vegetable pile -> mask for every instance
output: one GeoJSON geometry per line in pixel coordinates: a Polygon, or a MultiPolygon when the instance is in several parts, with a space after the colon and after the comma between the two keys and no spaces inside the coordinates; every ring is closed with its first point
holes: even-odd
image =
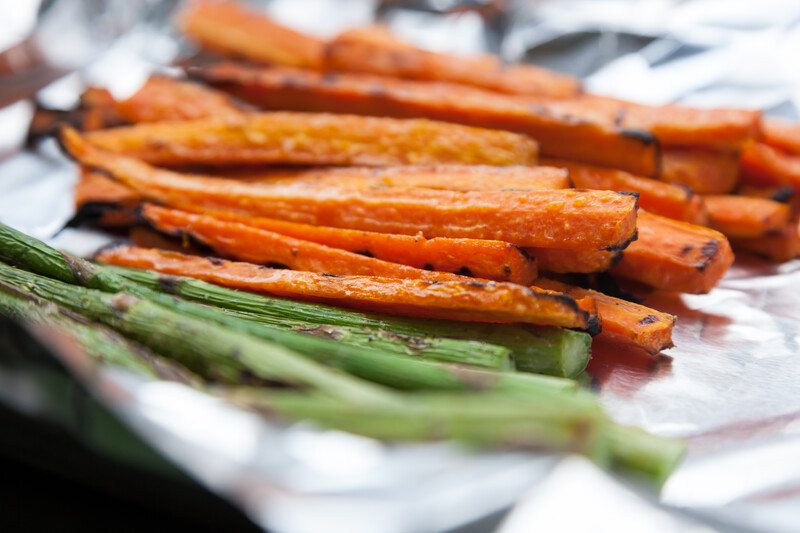
{"type": "Polygon", "coordinates": [[[800,125],[762,118],[757,111],[643,105],[585,93],[576,79],[529,65],[504,66],[494,57],[457,58],[417,49],[378,26],[350,30],[327,42],[300,34],[233,3],[207,0],[190,3],[178,18],[181,30],[207,54],[183,65],[192,81],[154,76],[129,99],[117,100],[100,88],[87,89],[79,109],[67,114],[38,113],[31,136],[53,133],[56,120],[72,124],[57,130],[63,149],[80,167],[75,222],[128,231],[130,242],[99,251],[93,264],[54,250],[5,226],[0,232],[0,312],[64,330],[95,357],[153,376],[184,381],[269,414],[392,440],[456,439],[478,445],[575,451],[659,485],[679,461],[684,445],[611,422],[593,395],[581,385],[593,337],[656,354],[671,347],[674,317],[631,300],[626,291],[660,290],[699,294],[713,290],[734,260],[733,248],[782,262],[800,255],[796,190],[800,189],[800,125]]]}

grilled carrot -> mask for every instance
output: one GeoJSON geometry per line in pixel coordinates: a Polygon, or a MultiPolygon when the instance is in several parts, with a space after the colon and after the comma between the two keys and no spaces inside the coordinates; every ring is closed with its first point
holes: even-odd
{"type": "Polygon", "coordinates": [[[761,236],[767,233],[780,230],[788,224],[790,215],[790,210],[788,205],[767,199],[728,195],[709,195],[704,197],[712,225],[716,229],[730,238],[748,238],[761,236]]]}
{"type": "Polygon", "coordinates": [[[75,190],[76,214],[73,221],[77,223],[89,220],[100,226],[113,227],[130,226],[136,222],[136,209],[140,202],[140,196],[132,189],[111,179],[100,173],[89,170],[82,169],[75,190]]]}
{"type": "Polygon", "coordinates": [[[688,186],[695,192],[699,194],[723,194],[728,193],[735,189],[738,181],[739,172],[737,156],[735,153],[720,153],[691,148],[684,149],[672,148],[664,151],[663,158],[663,168],[661,179],[666,182],[688,186]]]}
{"type": "Polygon", "coordinates": [[[180,14],[179,25],[184,32],[199,43],[205,48],[218,52],[243,57],[250,60],[304,67],[321,67],[324,52],[324,43],[317,39],[300,33],[278,24],[265,16],[245,8],[238,2],[223,2],[215,0],[192,0],[180,14]]]}
{"type": "MultiPolygon", "coordinates": [[[[530,285],[537,276],[536,261],[516,247],[505,242],[485,240],[440,238],[426,239],[419,235],[414,236],[371,232],[301,224],[216,210],[203,210],[208,214],[222,220],[237,222],[261,229],[387,261],[426,270],[455,273],[479,278],[530,285]]],[[[193,206],[185,206],[191,211],[193,206]]]]}
{"type": "Polygon", "coordinates": [[[573,162],[558,160],[543,160],[542,164],[565,168],[569,171],[569,176],[574,186],[579,188],[604,190],[631,191],[639,194],[639,205],[650,212],[666,217],[698,224],[705,224],[708,218],[701,198],[688,189],[684,187],[637,176],[623,171],[578,164],[573,162]]]}
{"type": "Polygon", "coordinates": [[[420,117],[482,127],[506,130],[529,135],[538,141],[544,155],[617,168],[648,176],[657,175],[659,168],[659,150],[655,138],[646,132],[622,129],[552,112],[543,105],[523,101],[518,98],[456,84],[413,81],[363,74],[325,74],[308,70],[270,67],[250,67],[228,63],[196,69],[194,75],[261,108],[303,111],[319,111],[402,117],[420,117]]]}
{"type": "Polygon", "coordinates": [[[292,298],[323,302],[335,305],[408,316],[480,322],[499,323],[517,322],[585,329],[596,319],[578,307],[574,299],[566,295],[540,290],[534,290],[515,284],[472,280],[464,281],[435,281],[359,276],[328,276],[316,273],[264,268],[258,265],[184,255],[172,252],[123,246],[101,251],[96,258],[101,262],[122,266],[151,269],[162,273],[192,277],[228,287],[292,298]]]}
{"type": "Polygon", "coordinates": [[[796,155],[800,155],[800,123],[776,118],[764,118],[761,123],[762,142],[768,145],[788,153],[796,155]]]}
{"type": "Polygon", "coordinates": [[[514,65],[504,66],[495,56],[460,57],[418,49],[392,35],[386,28],[378,27],[345,31],[326,45],[325,67],[334,71],[364,73],[419,80],[452,82],[503,93],[563,98],[574,96],[580,92],[580,81],[576,78],[531,65],[514,65]]]}
{"type": "Polygon", "coordinates": [[[790,203],[797,197],[797,191],[793,188],[789,186],[766,186],[752,185],[745,183],[738,187],[736,193],[742,196],[767,199],[782,203],[790,203]]]}
{"type": "Polygon", "coordinates": [[[800,156],[791,155],[763,143],[751,143],[744,148],[741,154],[740,165],[743,179],[748,183],[756,185],[782,185],[791,186],[796,190],[800,190],[800,156]]]}
{"type": "Polygon", "coordinates": [[[577,299],[591,297],[596,303],[602,329],[599,336],[613,341],[630,343],[643,349],[652,354],[656,354],[673,346],[672,339],[672,329],[677,317],[632,302],[612,297],[596,291],[573,286],[550,279],[540,278],[536,283],[537,287],[567,294],[577,299]]]}
{"type": "Polygon", "coordinates": [[[84,165],[104,170],[148,199],[168,205],[194,204],[199,207],[214,208],[308,224],[431,237],[445,237],[499,240],[522,246],[594,249],[623,247],[634,237],[636,221],[636,197],[609,191],[548,190],[524,192],[502,191],[447,191],[427,189],[378,189],[363,191],[340,188],[304,192],[302,188],[280,188],[217,178],[183,175],[150,166],[139,160],[99,149],[82,138],[75,130],[65,129],[62,135],[62,143],[68,153],[84,165]]]}
{"type": "Polygon", "coordinates": [[[528,248],[524,250],[531,256],[535,258],[540,270],[555,273],[585,273],[602,272],[607,270],[622,258],[622,252],[618,251],[592,250],[574,250],[551,248],[528,248]]]}
{"type": "Polygon", "coordinates": [[[239,117],[244,110],[234,103],[230,97],[218,91],[192,82],[182,81],[161,76],[152,76],[132,97],[113,103],[114,108],[119,115],[131,123],[185,120],[189,120],[214,117],[222,119],[239,117]]]}
{"type": "Polygon", "coordinates": [[[385,118],[318,114],[277,112],[245,115],[235,118],[152,123],[95,132],[88,139],[100,147],[134,156],[152,163],[172,165],[191,164],[217,165],[279,163],[327,165],[389,165],[455,163],[501,165],[527,165],[536,163],[537,147],[535,142],[523,136],[511,133],[424,120],[402,120],[385,118]]]}
{"type": "Polygon", "coordinates": [[[707,293],[717,284],[733,261],[733,254],[729,243],[725,236],[714,230],[658,216],[640,210],[638,225],[638,240],[634,241],[623,253],[622,260],[610,270],[614,274],[637,281],[661,290],[691,293],[707,293]]]}
{"type": "Polygon", "coordinates": [[[755,238],[739,239],[732,239],[731,242],[735,250],[742,250],[756,254],[776,262],[785,262],[800,256],[800,225],[796,216],[791,222],[779,230],[755,238]]]}
{"type": "Polygon", "coordinates": [[[408,279],[449,280],[461,279],[456,274],[423,270],[400,264],[389,262],[299,239],[236,222],[227,221],[208,216],[146,204],[141,213],[149,223],[159,230],[170,235],[189,235],[212,249],[220,256],[274,267],[330,274],[392,277],[408,279]]]}

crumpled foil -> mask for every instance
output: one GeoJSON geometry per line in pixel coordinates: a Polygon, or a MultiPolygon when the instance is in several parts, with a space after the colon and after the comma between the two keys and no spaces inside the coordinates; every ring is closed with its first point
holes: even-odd
{"type": "MultiPolygon", "coordinates": [[[[323,431],[305,424],[281,425],[178,384],[145,380],[112,368],[85,377],[97,395],[150,444],[207,487],[229,499],[258,524],[273,531],[438,531],[461,527],[515,505],[498,530],[507,533],[531,530],[670,531],[797,531],[800,516],[800,259],[776,266],[742,254],[718,288],[707,295],[649,294],[644,303],[679,316],[674,348],[655,358],[611,346],[599,346],[589,368],[606,409],[620,422],[637,425],[657,434],[684,437],[690,442],[688,456],[657,496],[604,473],[583,458],[523,453],[476,453],[452,444],[391,445],[336,431],[323,431]]],[[[275,0],[264,7],[284,23],[325,36],[378,17],[402,36],[428,48],[459,53],[491,50],[511,61],[528,59],[585,76],[589,90],[651,103],[675,101],[701,106],[719,105],[761,108],[795,118],[800,104],[800,73],[796,60],[800,45],[800,4],[793,0],[735,1],[710,0],[637,2],[622,0],[516,2],[275,0]]],[[[0,194],[0,220],[65,249],[86,255],[111,239],[102,232],[61,228],[73,214],[72,189],[77,173],[49,141],[34,151],[19,151],[33,106],[27,101],[0,109],[0,194]]],[[[54,107],[73,105],[84,83],[106,84],[118,97],[132,93],[150,71],[164,68],[183,48],[161,21],[134,26],[85,68],[40,92],[39,99],[54,107]]],[[[496,519],[479,522],[470,531],[494,529],[496,519]]]]}

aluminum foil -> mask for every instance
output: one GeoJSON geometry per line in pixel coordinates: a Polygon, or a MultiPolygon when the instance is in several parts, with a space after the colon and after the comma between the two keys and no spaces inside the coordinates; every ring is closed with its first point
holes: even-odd
{"type": "MultiPolygon", "coordinates": [[[[739,531],[744,530],[797,531],[800,514],[800,261],[774,265],[742,255],[717,289],[705,296],[650,293],[644,303],[679,316],[674,348],[656,359],[614,346],[597,347],[590,369],[605,407],[618,421],[641,426],[655,433],[688,438],[689,454],[658,496],[624,484],[580,458],[516,453],[476,453],[452,444],[391,445],[335,431],[322,431],[304,424],[280,425],[181,385],[141,379],[114,368],[80,376],[131,428],[201,483],[231,500],[258,524],[273,531],[439,531],[460,527],[517,504],[499,528],[504,533],[528,531],[533,523],[545,530],[739,531]]],[[[680,101],[697,105],[737,105],[795,117],[800,103],[800,70],[798,66],[800,6],[795,1],[725,2],[714,0],[633,2],[624,0],[541,2],[401,2],[277,0],[263,7],[283,22],[322,35],[372,20],[375,13],[398,33],[426,48],[462,53],[494,49],[510,61],[529,58],[586,76],[590,90],[648,102],[680,101]]],[[[0,110],[0,205],[0,220],[70,251],[88,254],[111,238],[100,232],[61,228],[72,215],[72,189],[77,173],[50,142],[31,152],[19,149],[33,108],[27,101],[0,110]]],[[[150,71],[164,68],[182,49],[161,18],[133,25],[81,70],[56,82],[38,96],[52,106],[70,106],[85,83],[104,84],[120,97],[132,93],[150,71]]],[[[493,530],[497,519],[477,523],[471,531],[493,530]]],[[[14,404],[19,398],[6,394],[3,400],[14,404]]]]}

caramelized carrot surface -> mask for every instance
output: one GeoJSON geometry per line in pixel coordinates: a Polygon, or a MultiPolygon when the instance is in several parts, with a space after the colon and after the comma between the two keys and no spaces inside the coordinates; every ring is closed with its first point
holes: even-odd
{"type": "Polygon", "coordinates": [[[189,235],[211,248],[221,256],[259,264],[312,272],[346,275],[379,276],[412,279],[445,280],[460,279],[456,274],[423,270],[362,255],[235,222],[221,220],[213,217],[160,207],[150,204],[143,206],[142,214],[147,221],[159,230],[170,235],[189,235]]]}
{"type": "Polygon", "coordinates": [[[62,144],[69,153],[82,164],[104,170],[148,199],[162,204],[179,206],[188,204],[316,225],[411,235],[498,240],[522,246],[595,249],[624,247],[633,237],[636,227],[636,197],[609,191],[548,190],[544,191],[448,191],[425,189],[378,189],[363,191],[341,188],[307,191],[302,188],[280,188],[217,178],[183,175],[150,166],[139,160],[100,149],[87,142],[75,130],[67,129],[62,133],[62,144]]]}
{"type": "Polygon", "coordinates": [[[738,182],[739,172],[737,155],[733,153],[719,153],[690,148],[685,149],[673,148],[664,151],[663,158],[663,169],[661,179],[667,182],[687,186],[698,194],[723,194],[728,193],[735,189],[738,182]]]}
{"type": "Polygon", "coordinates": [[[634,175],[623,171],[579,164],[567,161],[545,159],[542,164],[568,169],[572,184],[578,188],[602,190],[631,191],[639,194],[639,205],[650,212],[666,217],[698,224],[705,224],[708,219],[702,199],[686,187],[662,182],[634,175]]]}
{"type": "Polygon", "coordinates": [[[764,118],[761,123],[762,142],[768,145],[781,150],[790,154],[800,155],[800,123],[776,118],[764,118]]]}
{"type": "Polygon", "coordinates": [[[75,220],[81,221],[90,219],[99,226],[108,227],[117,227],[133,225],[136,221],[136,209],[140,202],[140,195],[130,188],[113,180],[98,172],[82,169],[75,187],[75,201],[76,213],[75,220]]]}
{"type": "Polygon", "coordinates": [[[653,355],[673,346],[672,337],[672,330],[676,320],[675,316],[652,309],[642,305],[609,296],[599,292],[570,285],[546,278],[540,278],[536,283],[537,287],[556,291],[567,294],[577,299],[591,297],[596,302],[598,315],[601,322],[601,328],[600,337],[607,338],[614,341],[629,343],[640,347],[653,355]]]}
{"type": "Polygon", "coordinates": [[[200,43],[203,47],[220,53],[233,55],[256,61],[306,67],[321,67],[324,51],[324,43],[317,39],[295,31],[276,23],[266,16],[245,8],[241,3],[215,0],[192,0],[180,14],[179,25],[183,32],[200,43]]]}
{"type": "Polygon", "coordinates": [[[88,140],[102,148],[130,155],[155,164],[179,165],[192,164],[221,165],[278,163],[322,165],[391,165],[455,163],[501,165],[528,165],[536,163],[537,145],[531,139],[513,133],[424,120],[410,120],[326,114],[276,112],[244,115],[236,118],[151,123],[94,132],[88,140]]]}
{"type": "Polygon", "coordinates": [[[726,237],[717,231],[707,228],[665,218],[640,210],[638,225],[638,240],[632,243],[623,253],[622,260],[610,270],[614,274],[637,281],[661,290],[691,293],[707,293],[717,284],[732,263],[734,258],[730,245],[726,237]]]}
{"type": "Polygon", "coordinates": [[[730,238],[744,238],[757,237],[773,231],[778,231],[788,224],[790,215],[790,210],[788,205],[767,199],[728,195],[709,195],[704,198],[713,227],[730,238]]]}
{"type": "Polygon", "coordinates": [[[159,76],[152,76],[132,97],[113,103],[117,113],[131,123],[146,122],[190,120],[212,117],[222,119],[238,117],[244,112],[230,97],[218,91],[195,83],[159,76]]]}
{"type": "Polygon", "coordinates": [[[216,210],[204,210],[209,214],[219,219],[242,223],[254,227],[379,259],[422,269],[453,273],[498,281],[504,281],[526,285],[531,284],[537,275],[536,261],[515,246],[505,242],[486,240],[439,238],[427,239],[419,235],[415,236],[372,232],[301,224],[216,210]]]}
{"type": "Polygon", "coordinates": [[[536,260],[540,270],[555,273],[585,273],[602,272],[607,270],[622,258],[622,252],[618,251],[594,250],[574,250],[550,248],[528,248],[524,250],[536,260]]]}
{"type": "Polygon", "coordinates": [[[453,82],[503,93],[563,98],[574,96],[580,92],[580,81],[576,78],[531,65],[503,65],[496,57],[487,55],[472,57],[455,56],[418,49],[394,37],[385,27],[369,28],[346,31],[327,44],[325,66],[331,71],[366,73],[394,77],[420,80],[453,82]]]}
{"type": "Polygon", "coordinates": [[[743,179],[748,183],[759,185],[783,185],[790,186],[800,191],[800,156],[791,155],[763,143],[753,143],[746,146],[741,153],[740,164],[743,179]]]}
{"type": "Polygon", "coordinates": [[[800,256],[800,224],[796,218],[779,230],[755,238],[739,239],[731,239],[734,249],[750,252],[776,262],[785,262],[800,256]]]}
{"type": "Polygon", "coordinates": [[[572,297],[539,289],[535,290],[515,284],[472,280],[458,281],[437,281],[358,276],[328,276],[317,273],[272,269],[248,263],[232,262],[214,258],[204,258],[163,251],[123,246],[101,251],[96,258],[101,262],[122,266],[151,269],[165,274],[191,277],[233,288],[293,298],[324,302],[329,304],[409,316],[493,323],[517,322],[585,329],[594,318],[580,308],[572,297]]]}
{"type": "Polygon", "coordinates": [[[450,83],[413,81],[365,74],[325,74],[308,70],[271,67],[251,67],[229,63],[223,63],[195,70],[194,75],[261,108],[403,117],[418,117],[527,134],[538,142],[544,155],[622,169],[642,175],[653,176],[659,172],[659,149],[655,138],[646,132],[618,128],[550,110],[546,106],[493,92],[450,83]]]}

